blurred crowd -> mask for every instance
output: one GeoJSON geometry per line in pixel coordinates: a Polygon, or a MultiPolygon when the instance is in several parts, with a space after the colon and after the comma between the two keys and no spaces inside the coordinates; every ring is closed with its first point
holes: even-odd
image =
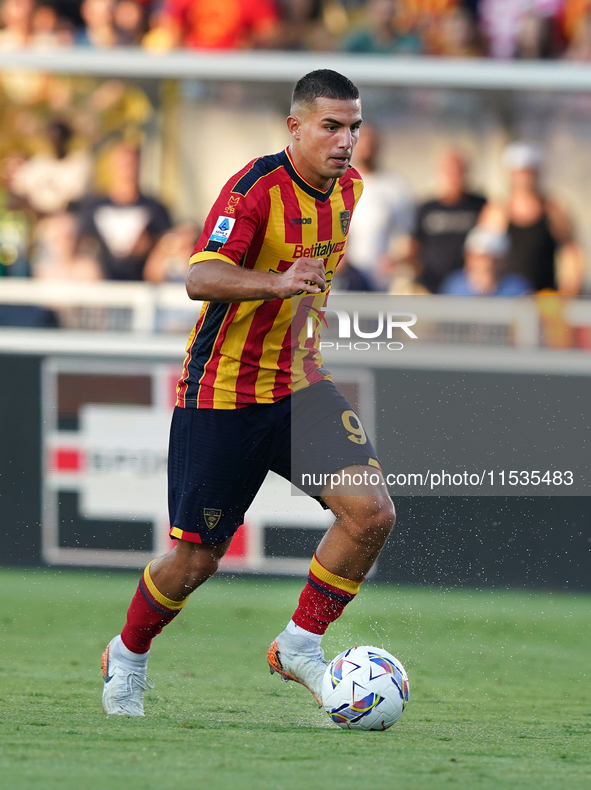
{"type": "Polygon", "coordinates": [[[417,203],[401,179],[395,174],[378,168],[378,139],[374,129],[364,127],[352,161],[364,178],[364,192],[351,224],[345,266],[335,279],[335,286],[343,290],[372,290],[400,294],[425,294],[518,296],[531,293],[558,292],[571,295],[580,294],[583,288],[584,254],[577,242],[568,212],[554,196],[546,193],[541,184],[542,155],[537,145],[516,141],[507,146],[502,156],[508,184],[504,200],[492,200],[470,188],[468,159],[459,150],[450,149],[441,157],[438,168],[436,193],[428,199],[417,203]]]}
{"type": "Polygon", "coordinates": [[[15,157],[2,161],[3,205],[0,209],[0,275],[69,281],[113,280],[117,281],[184,281],[188,259],[199,235],[197,224],[187,223],[173,226],[168,210],[160,200],[143,193],[140,187],[140,152],[135,144],[120,139],[112,143],[103,159],[106,176],[104,190],[92,189],[93,162],[88,152],[67,150],[72,133],[70,127],[62,121],[52,121],[48,127],[48,138],[53,146],[53,151],[35,155],[26,160],[15,157]]]}
{"type": "MultiPolygon", "coordinates": [[[[184,281],[187,262],[201,230],[189,208],[182,224],[174,223],[165,200],[142,187],[141,149],[155,110],[147,93],[131,82],[3,70],[0,81],[0,276],[63,280],[184,281]]],[[[459,150],[448,150],[438,164],[434,194],[420,202],[399,176],[380,167],[379,132],[364,124],[353,162],[364,178],[364,193],[351,223],[347,255],[333,283],[339,290],[423,293],[515,295],[548,290],[577,295],[583,288],[583,258],[567,210],[542,188],[542,157],[539,148],[521,141],[509,145],[503,156],[507,189],[504,201],[493,200],[471,189],[468,158],[459,150]]],[[[224,28],[214,9],[229,9],[228,0],[214,0],[205,15],[205,0],[165,0],[158,4],[133,0],[55,0],[51,5],[33,0],[3,0],[0,47],[78,43],[91,46],[146,42],[146,36],[177,31],[171,45],[204,46],[197,30],[218,34],[224,28]]],[[[242,21],[240,8],[267,20],[248,41],[236,30],[223,41],[210,39],[208,46],[276,45],[280,19],[291,13],[290,33],[306,30],[309,19],[325,20],[329,11],[349,20],[361,9],[374,14],[375,31],[387,32],[386,13],[399,20],[402,7],[385,0],[373,0],[367,5],[310,4],[304,0],[283,0],[281,18],[270,0],[231,0],[239,5],[231,20],[242,21]]],[[[464,11],[481,16],[490,5],[484,0],[468,9],[445,0],[429,0],[430,14],[464,11]]],[[[370,28],[358,29],[347,40],[352,48],[366,46],[370,28]]],[[[409,51],[423,48],[411,25],[401,37],[409,51]]],[[[428,0],[412,0],[413,20],[422,15],[428,0]]],[[[560,8],[554,0],[538,0],[547,11],[560,8]]],[[[507,2],[507,8],[526,7],[529,1],[507,2]]],[[[560,5],[563,22],[568,4],[560,5]]]]}
{"type": "MultiPolygon", "coordinates": [[[[379,134],[365,123],[352,160],[364,179],[364,192],[351,222],[346,256],[334,277],[334,288],[341,291],[380,291],[394,294],[515,295],[557,291],[564,294],[580,294],[583,286],[584,258],[565,208],[541,187],[542,155],[536,146],[523,142],[510,143],[502,155],[508,183],[505,200],[490,200],[470,188],[468,159],[458,150],[450,149],[441,157],[436,175],[437,189],[427,200],[417,201],[403,179],[379,166],[379,134]]],[[[200,231],[195,221],[174,225],[166,205],[140,187],[140,149],[121,121],[114,135],[100,135],[101,148],[94,157],[91,148],[76,147],[74,129],[63,118],[47,120],[42,137],[46,145],[27,157],[13,147],[0,162],[0,276],[78,281],[105,280],[164,282],[184,282],[188,261],[200,231]]]]}
{"type": "Polygon", "coordinates": [[[266,49],[322,51],[342,51],[383,55],[392,54],[529,59],[567,58],[578,60],[591,60],[591,0],[2,0],[0,14],[0,50],[28,47],[44,48],[78,46],[103,49],[118,46],[137,46],[153,52],[163,52],[181,47],[200,50],[266,49]]]}
{"type": "Polygon", "coordinates": [[[141,189],[140,150],[154,109],[145,91],[124,81],[7,71],[0,73],[0,111],[3,121],[0,127],[0,276],[63,280],[183,280],[188,258],[198,236],[199,228],[191,222],[173,225],[167,206],[141,189]]]}

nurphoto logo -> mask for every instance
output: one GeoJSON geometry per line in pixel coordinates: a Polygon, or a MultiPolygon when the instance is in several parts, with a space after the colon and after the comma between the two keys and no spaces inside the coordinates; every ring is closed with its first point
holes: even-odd
{"type": "Polygon", "coordinates": [[[321,341],[319,346],[320,350],[331,348],[337,350],[345,349],[358,351],[381,350],[399,351],[403,349],[403,343],[396,341],[392,341],[394,329],[399,329],[412,339],[418,339],[417,335],[409,328],[418,322],[416,314],[379,311],[371,331],[365,331],[360,328],[359,311],[354,310],[352,320],[348,311],[338,308],[323,307],[319,309],[312,307],[304,307],[308,314],[307,323],[307,335],[308,339],[312,338],[318,326],[322,323],[328,330],[328,324],[325,313],[332,313],[336,315],[338,320],[338,339],[351,339],[352,335],[359,340],[343,344],[337,341],[321,341]],[[377,340],[385,335],[385,339],[377,340]]]}

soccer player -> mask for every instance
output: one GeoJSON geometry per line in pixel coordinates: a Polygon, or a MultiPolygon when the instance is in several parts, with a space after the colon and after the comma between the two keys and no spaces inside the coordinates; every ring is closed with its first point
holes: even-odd
{"type": "Polygon", "coordinates": [[[358,592],[394,525],[395,515],[374,450],[356,414],[334,386],[319,356],[317,334],[306,338],[307,314],[298,304],[317,310],[325,304],[332,276],[343,255],[350,219],[362,191],[362,180],[349,163],[362,121],[359,91],[346,77],[328,69],[305,74],[296,84],[287,124],[292,140],[286,151],[254,160],[227,182],[211,211],[192,256],[186,282],[189,297],[205,301],[196,325],[190,336],[172,421],[169,454],[169,487],[170,535],[178,541],[171,552],[147,565],[132,601],[122,633],[110,641],[103,655],[103,710],[108,714],[142,716],[144,691],[153,686],[146,673],[151,640],[181,611],[191,593],[213,575],[269,469],[285,477],[334,512],[335,520],[321,541],[312,560],[308,579],[290,623],[269,647],[267,657],[271,672],[305,685],[318,701],[325,664],[321,636],[358,592]],[[340,471],[341,483],[322,485],[328,473],[340,471]],[[361,488],[350,485],[354,474],[365,476],[361,488]]]}

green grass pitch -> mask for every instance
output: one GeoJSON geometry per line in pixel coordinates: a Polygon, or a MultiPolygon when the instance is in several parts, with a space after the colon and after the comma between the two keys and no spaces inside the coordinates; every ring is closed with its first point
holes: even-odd
{"type": "Polygon", "coordinates": [[[357,733],[340,730],[315,705],[307,690],[268,674],[265,649],[291,616],[301,585],[290,581],[219,577],[198,590],[182,614],[154,643],[149,672],[157,687],[147,695],[145,719],[106,718],[100,709],[100,656],[107,640],[119,631],[138,574],[14,569],[0,571],[0,786],[6,790],[156,790],[192,788],[258,790],[359,790],[372,787],[405,790],[460,788],[467,790],[585,789],[591,788],[590,595],[380,586],[370,582],[324,640],[329,657],[354,643],[384,646],[400,658],[409,673],[411,697],[406,713],[388,732],[357,733]]]}

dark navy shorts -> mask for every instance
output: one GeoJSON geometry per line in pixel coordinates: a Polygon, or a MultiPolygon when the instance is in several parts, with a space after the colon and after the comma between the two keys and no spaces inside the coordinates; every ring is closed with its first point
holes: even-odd
{"type": "Polygon", "coordinates": [[[325,475],[353,465],[374,466],[380,468],[376,453],[355,412],[331,381],[325,379],[273,404],[256,404],[235,410],[175,408],[171,427],[168,468],[170,536],[192,542],[218,544],[230,538],[244,521],[244,517],[269,471],[277,473],[311,496],[318,498],[324,486],[325,475]]]}

